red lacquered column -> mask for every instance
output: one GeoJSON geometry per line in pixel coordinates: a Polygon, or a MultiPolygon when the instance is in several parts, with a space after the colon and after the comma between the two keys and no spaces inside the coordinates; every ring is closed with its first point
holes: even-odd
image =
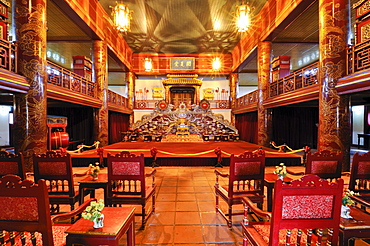
{"type": "Polygon", "coordinates": [[[46,86],[47,82],[46,65],[46,0],[30,0],[28,1],[16,0],[15,5],[16,37],[18,44],[18,72],[29,80],[29,90],[27,94],[17,94],[15,97],[15,109],[14,144],[17,152],[22,152],[25,157],[26,170],[32,170],[32,153],[44,153],[47,149],[47,138],[48,134],[46,121],[47,113],[46,86]]]}
{"type": "Polygon", "coordinates": [[[100,108],[97,111],[95,118],[95,128],[96,140],[100,141],[100,146],[104,146],[108,145],[108,92],[108,73],[107,56],[108,54],[106,41],[98,40],[93,41],[93,57],[95,76],[96,89],[97,93],[97,98],[101,100],[102,104],[100,108]]]}
{"type": "Polygon", "coordinates": [[[271,121],[271,117],[270,110],[265,109],[264,104],[265,99],[267,99],[268,95],[268,86],[270,82],[271,43],[270,41],[259,42],[258,47],[258,98],[258,145],[268,147],[270,142],[271,134],[270,135],[271,129],[270,123],[271,121]]]}
{"type": "Polygon", "coordinates": [[[344,0],[319,0],[319,16],[320,58],[319,62],[320,70],[319,85],[320,89],[319,94],[319,111],[318,150],[339,150],[345,153],[349,151],[349,124],[348,99],[342,98],[338,95],[336,87],[339,78],[345,76],[346,64],[346,49],[348,33],[348,1],[344,0]]]}
{"type": "MultiPolygon", "coordinates": [[[[127,71],[126,76],[128,91],[128,107],[129,109],[133,109],[134,107],[134,101],[135,83],[135,74],[132,72],[128,72],[127,71]]],[[[130,116],[130,124],[133,124],[134,122],[134,116],[133,112],[130,116]]]]}
{"type": "MultiPolygon", "coordinates": [[[[231,104],[230,107],[232,109],[234,109],[236,104],[236,89],[238,81],[238,73],[231,73],[229,78],[230,90],[230,98],[229,103],[231,104]]],[[[232,113],[231,116],[231,123],[235,125],[235,114],[232,113]]]]}

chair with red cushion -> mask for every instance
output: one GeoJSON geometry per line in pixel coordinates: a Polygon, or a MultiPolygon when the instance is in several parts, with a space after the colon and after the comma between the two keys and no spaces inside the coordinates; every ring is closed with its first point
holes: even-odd
{"type": "Polygon", "coordinates": [[[306,175],[300,179],[292,181],[290,184],[286,184],[279,180],[275,183],[273,208],[272,212],[265,212],[256,207],[254,203],[248,198],[243,198],[243,202],[245,206],[245,218],[242,223],[243,237],[243,245],[275,246],[280,245],[338,245],[340,217],[343,191],[343,179],[337,179],[333,182],[321,178],[316,175],[306,175]],[[262,218],[266,218],[270,221],[249,221],[247,216],[250,211],[262,218]]]}
{"type": "Polygon", "coordinates": [[[0,180],[0,206],[1,210],[0,217],[0,245],[37,245],[54,246],[65,245],[67,234],[63,233],[72,225],[68,224],[53,224],[59,220],[65,220],[79,214],[85,210],[92,200],[87,201],[82,205],[73,211],[68,213],[56,215],[51,218],[49,207],[49,199],[45,180],[39,180],[38,185],[29,180],[25,180],[21,181],[21,178],[15,175],[5,175],[0,180]]]}
{"type": "Polygon", "coordinates": [[[241,212],[232,212],[233,205],[240,204],[242,203],[241,198],[247,196],[261,208],[263,203],[264,195],[264,185],[265,163],[265,154],[263,150],[258,152],[246,152],[238,156],[231,155],[230,160],[230,169],[229,173],[224,173],[219,170],[215,170],[216,176],[215,192],[216,196],[216,212],[221,214],[227,222],[229,228],[232,228],[232,216],[244,214],[241,212]],[[219,198],[221,198],[228,204],[228,212],[224,212],[219,205],[219,198]],[[224,178],[228,178],[227,184],[223,185],[219,185],[220,180],[220,176],[224,178]]]}
{"type": "Polygon", "coordinates": [[[22,153],[16,154],[11,153],[6,151],[0,151],[0,177],[1,177],[8,174],[13,174],[19,176],[23,179],[27,178],[26,177],[24,163],[24,158],[22,153]]]}
{"type": "Polygon", "coordinates": [[[332,179],[341,178],[342,173],[342,169],[343,153],[341,152],[332,151],[326,150],[322,150],[324,151],[319,151],[314,153],[308,152],[307,157],[306,164],[304,172],[296,172],[291,170],[291,167],[287,167],[287,173],[294,175],[300,175],[313,174],[317,175],[321,178],[326,179],[332,179]]]}
{"type": "Polygon", "coordinates": [[[359,193],[361,195],[370,195],[370,151],[360,155],[356,152],[353,157],[352,162],[351,168],[349,185],[348,189],[355,192],[355,193],[359,193]]]}
{"type": "Polygon", "coordinates": [[[153,214],[155,210],[155,192],[156,194],[155,176],[156,170],[154,169],[147,173],[145,173],[145,163],[143,153],[138,156],[127,151],[123,151],[115,155],[108,153],[107,157],[108,177],[108,187],[107,202],[108,206],[113,206],[125,204],[141,205],[141,213],[135,215],[142,217],[142,228],[144,228],[147,221],[151,214],[153,214]],[[146,177],[152,177],[152,185],[146,185],[146,177]],[[151,200],[151,205],[146,209],[146,204],[151,200]]]}
{"type": "Polygon", "coordinates": [[[73,177],[72,168],[72,162],[71,157],[69,153],[59,153],[55,151],[49,151],[43,154],[34,154],[33,158],[34,172],[34,176],[36,184],[41,178],[45,180],[47,184],[49,196],[51,207],[51,211],[58,213],[60,210],[60,204],[69,204],[72,210],[74,209],[76,202],[80,201],[80,196],[78,186],[75,186],[73,177]]]}

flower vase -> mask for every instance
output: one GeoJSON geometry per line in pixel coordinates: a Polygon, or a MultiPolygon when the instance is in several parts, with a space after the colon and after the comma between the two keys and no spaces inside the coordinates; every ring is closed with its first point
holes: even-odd
{"type": "Polygon", "coordinates": [[[92,180],[98,180],[98,175],[93,175],[92,178],[92,180]]]}
{"type": "Polygon", "coordinates": [[[102,228],[104,224],[103,225],[104,218],[104,214],[101,214],[99,218],[95,218],[97,219],[93,220],[94,224],[93,226],[95,229],[102,228]]]}
{"type": "Polygon", "coordinates": [[[278,179],[282,180],[283,181],[284,180],[284,176],[282,175],[278,175],[278,179]]]}
{"type": "Polygon", "coordinates": [[[342,205],[341,208],[341,217],[343,218],[350,219],[353,217],[351,216],[350,215],[350,208],[348,206],[344,205],[342,205]]]}

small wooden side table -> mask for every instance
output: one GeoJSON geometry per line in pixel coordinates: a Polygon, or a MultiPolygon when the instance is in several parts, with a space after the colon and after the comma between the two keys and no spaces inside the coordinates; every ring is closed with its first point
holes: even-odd
{"type": "MultiPolygon", "coordinates": [[[[273,191],[274,185],[277,180],[278,179],[277,174],[271,173],[265,173],[264,181],[264,185],[267,189],[267,211],[271,212],[272,210],[272,203],[273,191]]],[[[292,178],[285,176],[283,180],[285,182],[289,182],[293,180],[292,178]]]]}
{"type": "Polygon", "coordinates": [[[106,204],[107,194],[108,177],[107,173],[100,173],[97,180],[93,180],[91,176],[90,175],[87,177],[79,181],[79,189],[80,199],[80,203],[81,205],[84,201],[84,196],[82,195],[85,189],[89,189],[93,191],[90,192],[92,192],[90,196],[91,198],[95,198],[95,189],[101,188],[104,189],[104,201],[106,204]]]}
{"type": "Polygon", "coordinates": [[[351,246],[355,245],[354,239],[365,238],[370,238],[370,214],[365,212],[361,209],[357,207],[350,207],[350,214],[354,219],[347,219],[341,218],[339,229],[340,243],[341,246],[347,246],[351,245],[351,246]]]}
{"type": "Polygon", "coordinates": [[[84,219],[80,219],[74,224],[66,231],[67,235],[67,245],[70,246],[76,245],[97,246],[101,245],[108,246],[118,246],[122,237],[127,233],[127,246],[135,246],[135,220],[134,207],[105,207],[102,212],[104,215],[104,225],[102,228],[96,229],[93,228],[93,222],[89,220],[84,219]]]}

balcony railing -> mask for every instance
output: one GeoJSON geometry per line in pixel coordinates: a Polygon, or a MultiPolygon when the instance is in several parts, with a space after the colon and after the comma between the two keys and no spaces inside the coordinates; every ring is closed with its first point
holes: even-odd
{"type": "Polygon", "coordinates": [[[370,68],[370,40],[369,40],[362,43],[348,47],[347,52],[347,75],[363,70],[368,69],[370,68]]]}
{"type": "Polygon", "coordinates": [[[318,75],[319,73],[318,62],[315,62],[301,69],[297,70],[290,74],[274,82],[269,85],[269,97],[273,97],[276,96],[299,89],[318,83],[318,75]]]}
{"type": "Polygon", "coordinates": [[[112,103],[126,108],[129,108],[128,98],[124,97],[121,95],[110,90],[108,90],[108,103],[112,103]]]}
{"type": "Polygon", "coordinates": [[[79,75],[74,73],[69,70],[62,67],[49,61],[48,60],[47,71],[48,79],[48,83],[50,83],[63,88],[93,97],[96,97],[96,90],[95,83],[84,78],[79,75]]]}
{"type": "Polygon", "coordinates": [[[237,99],[236,100],[235,108],[237,108],[244,107],[253,103],[256,103],[258,100],[258,92],[259,91],[255,90],[237,99]]]}
{"type": "Polygon", "coordinates": [[[0,40],[0,68],[16,73],[17,71],[17,46],[14,44],[5,40],[0,40]]]}

